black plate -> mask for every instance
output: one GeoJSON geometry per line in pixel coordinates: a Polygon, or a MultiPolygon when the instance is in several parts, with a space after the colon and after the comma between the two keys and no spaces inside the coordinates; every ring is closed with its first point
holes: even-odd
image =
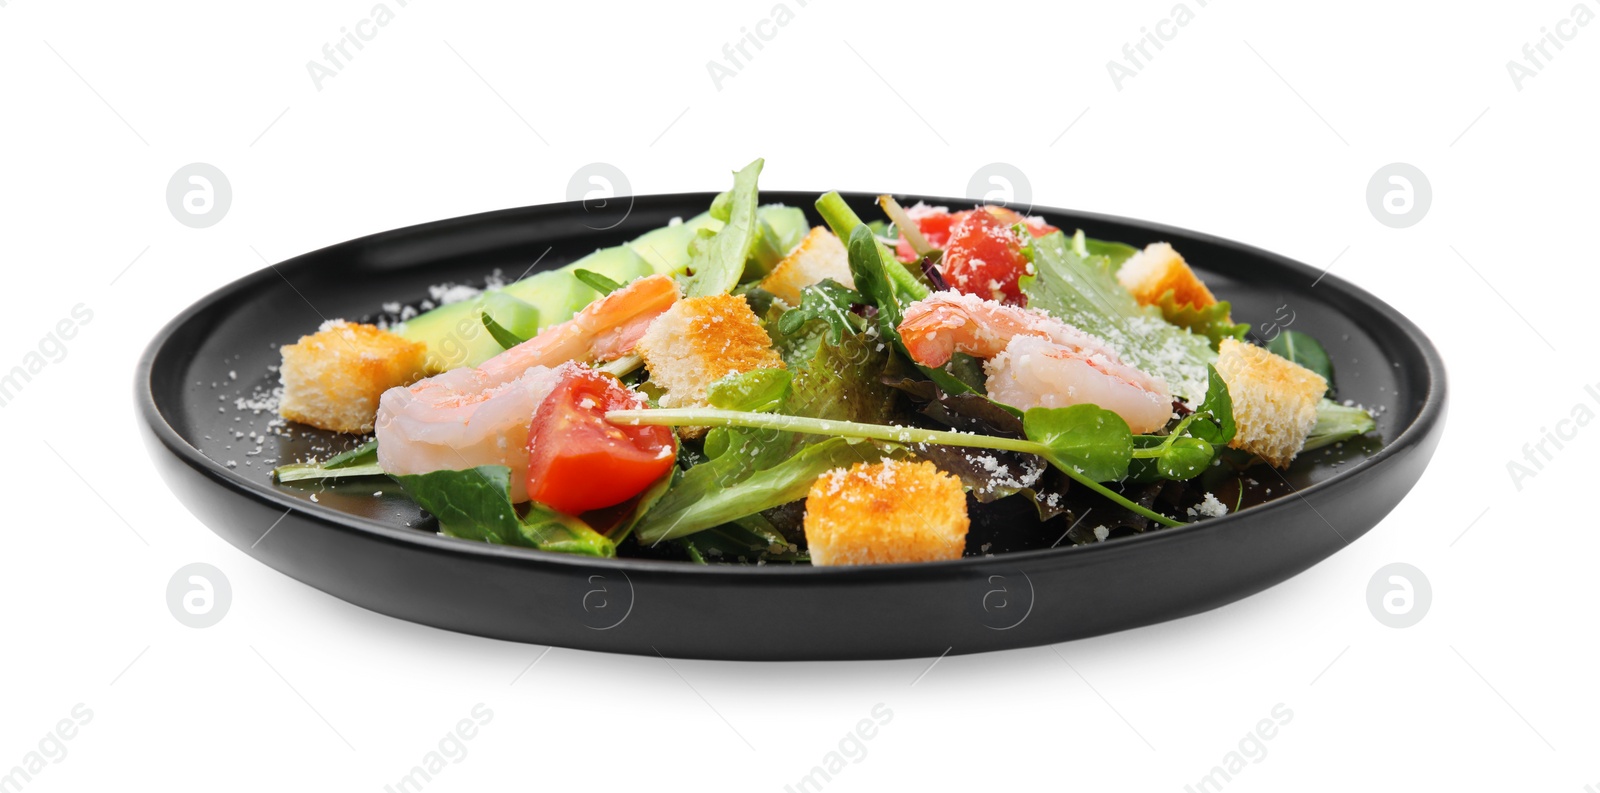
{"type": "MultiPolygon", "coordinates": [[[[858,568],[714,566],[640,559],[593,560],[437,536],[396,487],[366,483],[318,489],[275,486],[268,474],[275,463],[341,448],[350,441],[321,433],[269,431],[272,414],[239,403],[276,382],[277,347],[313,330],[324,317],[368,317],[387,301],[417,301],[433,283],[479,281],[497,268],[514,280],[534,261],[551,268],[710,206],[712,193],[636,197],[610,216],[589,213],[577,202],[492,212],[377,234],[303,255],[234,282],[201,300],[161,330],[140,361],[135,388],[152,454],[165,480],[199,519],[231,544],[292,577],[368,609],[432,626],[508,640],[608,651],[702,658],[780,660],[890,658],[973,652],[1061,642],[1195,614],[1263,590],[1324,559],[1377,524],[1412,489],[1435,449],[1445,416],[1445,372],[1435,348],[1407,318],[1358,288],[1292,260],[1230,241],[1139,221],[1048,209],[1034,210],[1057,226],[1140,246],[1163,239],[1175,244],[1242,321],[1305,330],[1323,342],[1334,362],[1340,397],[1377,408],[1381,445],[1371,440],[1305,456],[1282,479],[1260,467],[1258,477],[1277,496],[1263,505],[1203,523],[1081,546],[1049,547],[1061,528],[1039,524],[1028,509],[973,527],[969,557],[950,562],[858,568]]],[[[762,199],[810,209],[817,194],[763,192],[762,199]]],[[[862,217],[877,217],[870,195],[846,196],[862,217]]],[[[921,198],[953,207],[968,200],[921,198]]]]}

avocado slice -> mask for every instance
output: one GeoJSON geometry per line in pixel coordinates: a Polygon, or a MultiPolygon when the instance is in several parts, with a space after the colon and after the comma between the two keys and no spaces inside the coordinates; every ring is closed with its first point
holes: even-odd
{"type": "MultiPolygon", "coordinates": [[[[463,366],[476,366],[504,350],[482,323],[482,314],[488,312],[501,327],[526,336],[569,319],[600,294],[577,279],[572,272],[578,269],[592,270],[622,285],[652,273],[677,273],[690,262],[689,244],[702,229],[715,233],[724,225],[707,211],[683,222],[655,229],[624,245],[598,250],[562,268],[541,272],[470,300],[441,306],[409,320],[395,331],[403,337],[427,346],[427,370],[436,373],[463,366]]],[[[758,217],[773,231],[773,246],[781,255],[793,249],[810,229],[802,210],[781,205],[769,205],[758,208],[758,217]]]]}
{"type": "Polygon", "coordinates": [[[620,283],[625,283],[653,272],[651,265],[626,245],[596,251],[560,269],[542,272],[473,299],[441,306],[411,319],[395,332],[403,337],[427,346],[427,367],[430,372],[440,372],[463,366],[476,366],[504,350],[482,323],[481,314],[487,310],[501,324],[529,335],[569,319],[600,294],[573,276],[575,269],[592,270],[620,283]],[[529,329],[530,311],[537,325],[529,329]],[[507,297],[520,303],[506,303],[507,297]]]}

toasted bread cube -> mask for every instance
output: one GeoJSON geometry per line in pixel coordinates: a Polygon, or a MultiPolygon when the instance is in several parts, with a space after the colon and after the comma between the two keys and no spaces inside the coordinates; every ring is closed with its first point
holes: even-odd
{"type": "Polygon", "coordinates": [[[1160,242],[1151,244],[1125,261],[1117,273],[1118,281],[1132,293],[1141,305],[1153,305],[1158,303],[1165,292],[1171,289],[1177,306],[1190,305],[1197,309],[1203,309],[1218,302],[1211,292],[1170,244],[1160,242]]]}
{"type": "Polygon", "coordinates": [[[651,381],[666,392],[659,402],[663,408],[706,406],[707,386],[724,376],[764,368],[785,368],[782,359],[772,348],[772,341],[743,296],[716,294],[680,300],[654,321],[636,347],[648,367],[651,381]]]}
{"type": "Polygon", "coordinates": [[[1262,348],[1232,339],[1223,339],[1215,368],[1227,384],[1233,405],[1237,432],[1229,446],[1253,453],[1277,468],[1286,468],[1298,453],[1316,422],[1317,405],[1329,385],[1320,375],[1262,348]]]}
{"type": "Polygon", "coordinates": [[[813,566],[861,565],[958,559],[963,555],[969,524],[966,499],[960,480],[942,472],[931,463],[887,460],[873,464],[859,463],[849,469],[837,468],[819,477],[813,484],[805,504],[804,529],[813,566]]]}
{"type": "Polygon", "coordinates": [[[854,288],[846,249],[839,239],[825,227],[819,226],[811,229],[801,243],[774,267],[759,285],[792,306],[798,306],[801,301],[801,290],[805,287],[830,279],[850,288],[854,288]]]}
{"type": "Polygon", "coordinates": [[[425,374],[426,347],[371,325],[334,320],[324,323],[317,333],[303,337],[295,344],[283,346],[280,379],[284,390],[278,412],[286,419],[337,432],[360,433],[372,431],[381,394],[388,389],[413,383],[425,374]]]}

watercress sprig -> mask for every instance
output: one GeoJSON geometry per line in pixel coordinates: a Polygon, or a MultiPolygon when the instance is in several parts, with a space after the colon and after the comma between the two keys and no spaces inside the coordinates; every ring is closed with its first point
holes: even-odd
{"type": "Polygon", "coordinates": [[[1024,414],[1025,439],[1020,439],[902,426],[835,421],[795,416],[704,408],[627,410],[607,412],[607,421],[622,425],[741,427],[877,440],[906,444],[924,443],[1020,452],[1040,456],[1078,483],[1137,514],[1172,528],[1184,524],[1131,501],[1100,483],[1125,479],[1134,450],[1132,433],[1121,416],[1093,405],[1077,405],[1063,408],[1033,408],[1024,414]]]}

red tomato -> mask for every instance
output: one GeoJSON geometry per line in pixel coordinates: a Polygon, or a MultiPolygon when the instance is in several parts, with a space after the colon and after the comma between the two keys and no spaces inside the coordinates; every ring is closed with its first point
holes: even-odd
{"type": "MultiPolygon", "coordinates": [[[[968,210],[952,213],[942,209],[915,218],[924,237],[936,248],[943,248],[947,246],[953,225],[957,224],[974,211],[968,210]]],[[[1008,227],[1022,222],[1036,238],[1059,230],[1037,219],[1030,219],[1006,207],[987,205],[982,207],[1008,227]]],[[[896,255],[902,262],[911,263],[919,259],[902,233],[896,247],[896,255]]]]}
{"type": "MultiPolygon", "coordinates": [[[[947,241],[953,224],[971,211],[966,211],[953,214],[944,209],[930,211],[914,218],[922,234],[934,248],[943,248],[947,241]]],[[[909,263],[916,262],[919,258],[903,234],[901,234],[896,247],[896,255],[902,262],[909,263]]]]}
{"type": "Polygon", "coordinates": [[[945,280],[957,291],[1020,306],[1024,302],[1017,280],[1027,272],[1028,263],[1021,250],[1020,242],[1009,226],[989,211],[973,211],[954,225],[946,246],[941,268],[945,280]]]}
{"type": "Polygon", "coordinates": [[[626,427],[612,424],[603,417],[610,410],[645,408],[645,399],[622,385],[615,377],[590,369],[573,367],[536,410],[529,438],[530,465],[526,476],[529,498],[571,515],[622,503],[638,494],[669,471],[675,462],[676,446],[670,429],[659,426],[626,427]]]}

